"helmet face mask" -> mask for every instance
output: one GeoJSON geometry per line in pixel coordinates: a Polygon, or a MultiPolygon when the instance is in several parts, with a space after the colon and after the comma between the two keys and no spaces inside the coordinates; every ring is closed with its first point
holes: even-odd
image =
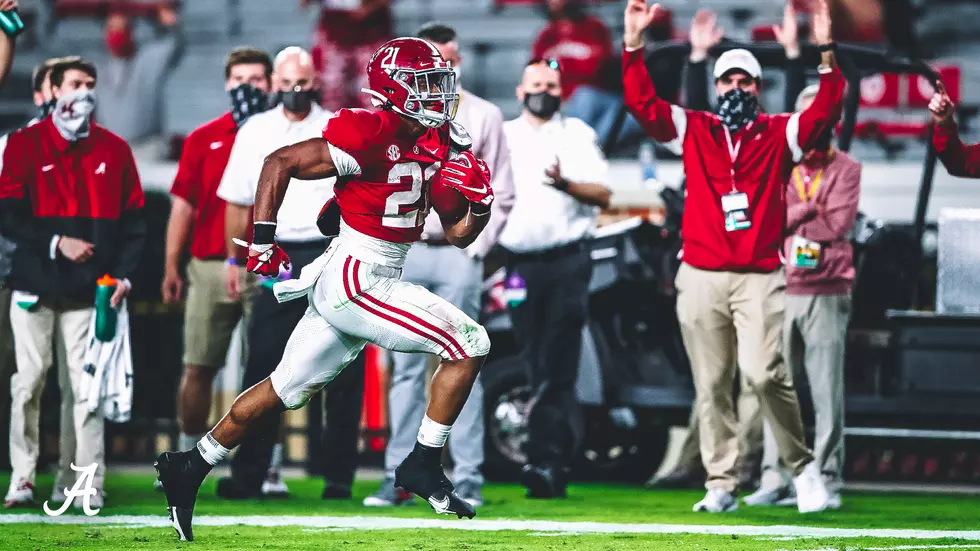
{"type": "Polygon", "coordinates": [[[367,69],[369,88],[361,90],[371,95],[376,106],[387,108],[413,119],[427,127],[435,128],[454,118],[459,99],[455,84],[456,76],[449,62],[443,59],[436,48],[424,40],[413,38],[399,38],[382,45],[369,62],[367,69]]]}
{"type": "Polygon", "coordinates": [[[455,91],[455,73],[451,68],[412,72],[396,69],[393,76],[395,81],[405,87],[409,92],[403,108],[403,114],[414,118],[423,124],[430,127],[437,127],[454,118],[458,104],[458,95],[455,91]]]}

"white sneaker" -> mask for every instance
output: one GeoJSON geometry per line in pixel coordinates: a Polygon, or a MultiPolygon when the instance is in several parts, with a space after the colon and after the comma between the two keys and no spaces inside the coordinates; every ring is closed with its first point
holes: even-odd
{"type": "Polygon", "coordinates": [[[288,487],[278,472],[273,471],[269,471],[266,478],[263,482],[261,489],[262,495],[266,497],[288,497],[289,492],[288,487]]]}
{"type": "Polygon", "coordinates": [[[707,492],[704,498],[695,505],[692,510],[697,513],[702,511],[715,513],[722,512],[730,512],[738,509],[738,502],[734,494],[726,491],[720,488],[710,488],[707,492]]]}
{"type": "Polygon", "coordinates": [[[831,492],[830,495],[827,508],[836,510],[841,508],[842,502],[840,493],[835,492],[831,492]]]}
{"type": "Polygon", "coordinates": [[[34,487],[32,483],[22,480],[16,485],[12,483],[5,497],[4,504],[4,508],[21,507],[33,505],[33,491],[34,487]]]}
{"type": "Polygon", "coordinates": [[[749,506],[763,506],[784,505],[785,499],[792,499],[792,505],[796,505],[795,496],[791,487],[783,485],[774,487],[768,486],[762,486],[753,493],[743,499],[743,503],[749,506]]]}
{"type": "Polygon", "coordinates": [[[811,461],[793,481],[796,492],[798,509],[800,513],[818,512],[824,510],[830,506],[830,496],[818,465],[816,461],[811,461]]]}
{"type": "MultiPolygon", "coordinates": [[[[89,498],[89,505],[91,509],[101,509],[104,505],[104,492],[101,490],[96,490],[96,493],[89,498]]],[[[72,508],[81,510],[84,506],[85,498],[75,498],[72,503],[72,508]]]]}

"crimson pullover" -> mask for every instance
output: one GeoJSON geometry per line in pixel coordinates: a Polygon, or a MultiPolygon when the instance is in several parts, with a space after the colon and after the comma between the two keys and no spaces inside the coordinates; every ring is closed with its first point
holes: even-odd
{"type": "Polygon", "coordinates": [[[626,106],[649,135],[682,157],[686,179],[687,197],[682,225],[684,262],[703,270],[743,272],[772,272],[780,267],[779,252],[783,237],[785,206],[783,188],[793,168],[813,146],[823,131],[840,118],[845,80],[837,67],[821,70],[819,91],[811,106],[802,112],[776,115],[760,114],[756,121],[731,136],[733,148],[738,147],[736,159],[732,159],[725,128],[716,115],[709,112],[686,110],[658,97],[644,62],[641,50],[623,52],[624,93],[626,106]],[[734,172],[736,191],[747,194],[751,228],[727,232],[721,197],[732,192],[734,172]]]}
{"type": "Polygon", "coordinates": [[[130,278],[137,266],[145,238],[145,223],[143,217],[144,196],[131,150],[121,138],[94,123],[88,137],[75,142],[64,140],[49,117],[39,123],[11,134],[3,158],[3,166],[0,175],[0,232],[16,244],[9,282],[13,289],[35,294],[43,298],[65,298],[94,303],[96,281],[103,273],[119,279],[130,278]],[[56,247],[58,236],[82,239],[95,245],[92,257],[84,263],[75,263],[62,256],[56,247]]]}

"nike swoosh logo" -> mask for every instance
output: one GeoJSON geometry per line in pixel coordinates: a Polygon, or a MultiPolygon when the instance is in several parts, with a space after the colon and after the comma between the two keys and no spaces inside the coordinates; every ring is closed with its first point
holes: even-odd
{"type": "Polygon", "coordinates": [[[487,191],[487,187],[488,186],[484,185],[480,188],[475,188],[464,185],[460,183],[456,185],[463,189],[475,192],[476,193],[486,193],[487,191]]]}
{"type": "Polygon", "coordinates": [[[215,150],[219,148],[223,145],[223,142],[218,141],[220,142],[213,142],[209,145],[211,150],[215,150]]]}
{"type": "Polygon", "coordinates": [[[447,512],[450,504],[450,500],[448,495],[441,500],[437,500],[433,497],[428,498],[428,501],[433,508],[439,513],[447,512]]]}
{"type": "Polygon", "coordinates": [[[53,164],[47,164],[49,165],[44,165],[41,170],[43,171],[41,172],[47,172],[53,169],[55,165],[53,164]]]}
{"type": "Polygon", "coordinates": [[[433,150],[434,149],[422,148],[424,149],[432,155],[434,156],[438,155],[439,151],[439,149],[438,148],[433,150]]]}

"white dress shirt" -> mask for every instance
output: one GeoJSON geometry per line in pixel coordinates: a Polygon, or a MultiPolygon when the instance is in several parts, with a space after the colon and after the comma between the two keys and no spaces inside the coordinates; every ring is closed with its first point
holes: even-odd
{"type": "Polygon", "coordinates": [[[590,235],[595,229],[599,208],[581,203],[570,195],[553,187],[545,171],[558,161],[563,178],[575,182],[607,185],[608,164],[597,142],[597,136],[593,129],[579,119],[557,115],[543,125],[536,126],[525,114],[504,124],[504,130],[510,150],[517,196],[515,204],[499,241],[504,248],[517,253],[538,252],[575,242],[590,235]]]}
{"type": "MultiPolygon", "coordinates": [[[[473,151],[476,156],[486,162],[491,172],[491,186],[494,193],[494,201],[491,207],[490,221],[474,242],[466,249],[466,253],[472,257],[483,258],[499,239],[515,201],[515,190],[510,157],[503,129],[503,119],[501,110],[495,105],[486,100],[461,89],[460,93],[461,99],[454,120],[463,126],[470,135],[473,142],[473,151]]],[[[427,216],[423,230],[423,239],[444,239],[445,233],[437,213],[433,210],[427,216]]]]}
{"type": "MultiPolygon", "coordinates": [[[[270,110],[250,117],[238,132],[225,170],[217,191],[217,196],[230,203],[245,206],[253,206],[261,170],[266,156],[282,147],[321,136],[327,121],[334,114],[314,104],[311,111],[303,121],[293,122],[286,118],[281,105],[270,110]]],[[[316,180],[291,180],[278,213],[276,236],[277,240],[287,242],[303,242],[325,239],[316,226],[317,217],[323,205],[332,197],[335,177],[316,180]]]]}

